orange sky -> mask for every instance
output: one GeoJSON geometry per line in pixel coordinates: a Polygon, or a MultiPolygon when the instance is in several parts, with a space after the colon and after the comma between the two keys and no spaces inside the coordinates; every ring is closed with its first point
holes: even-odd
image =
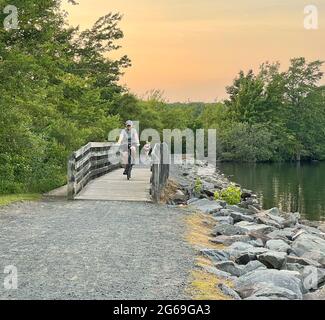
{"type": "Polygon", "coordinates": [[[161,89],[168,101],[212,101],[226,97],[225,86],[229,85],[240,69],[247,70],[251,68],[256,70],[263,61],[280,61],[285,68],[291,57],[304,56],[309,59],[325,59],[325,1],[321,0],[306,1],[302,0],[78,0],[78,7],[64,3],[64,9],[69,12],[69,22],[82,28],[90,27],[99,17],[109,12],[119,12],[125,15],[120,25],[126,36],[120,43],[123,47],[117,51],[118,55],[128,54],[132,61],[132,67],[127,70],[121,82],[137,95],[142,96],[151,89],[161,89]],[[304,30],[304,6],[312,3],[317,5],[319,13],[319,30],[304,30]]]}

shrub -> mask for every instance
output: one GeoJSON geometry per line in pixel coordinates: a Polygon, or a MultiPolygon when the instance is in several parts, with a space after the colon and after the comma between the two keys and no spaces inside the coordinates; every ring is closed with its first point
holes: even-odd
{"type": "Polygon", "coordinates": [[[241,190],[240,188],[235,186],[236,185],[232,185],[227,188],[223,190],[219,193],[218,191],[215,192],[214,197],[215,200],[220,200],[220,199],[225,201],[230,205],[235,205],[241,202],[241,190]]]}
{"type": "Polygon", "coordinates": [[[203,186],[202,182],[200,178],[197,178],[195,182],[195,185],[194,190],[196,193],[200,193],[202,190],[203,186]]]}

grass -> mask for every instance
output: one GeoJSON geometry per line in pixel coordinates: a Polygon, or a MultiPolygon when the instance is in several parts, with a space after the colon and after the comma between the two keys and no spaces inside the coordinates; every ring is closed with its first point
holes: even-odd
{"type": "Polygon", "coordinates": [[[10,195],[0,195],[0,206],[3,206],[8,205],[15,202],[24,201],[33,201],[38,200],[42,197],[41,196],[40,194],[14,194],[10,195]]]}
{"type": "Polygon", "coordinates": [[[201,213],[196,213],[191,215],[190,215],[185,218],[186,222],[187,228],[186,240],[191,244],[198,250],[205,248],[220,249],[224,249],[224,245],[216,244],[210,241],[212,239],[211,235],[211,231],[212,231],[216,223],[216,221],[209,215],[201,213]]]}
{"type": "MultiPolygon", "coordinates": [[[[223,279],[219,279],[216,275],[209,273],[201,268],[205,266],[214,266],[211,260],[199,254],[198,254],[195,261],[197,268],[191,272],[191,279],[190,284],[186,291],[190,295],[193,300],[230,300],[232,299],[222,293],[217,286],[220,282],[232,288],[232,283],[223,279]]],[[[209,215],[201,213],[193,213],[185,218],[187,229],[186,235],[185,237],[187,242],[191,244],[196,250],[207,248],[223,249],[224,245],[215,244],[211,242],[211,232],[217,222],[209,215]]]]}

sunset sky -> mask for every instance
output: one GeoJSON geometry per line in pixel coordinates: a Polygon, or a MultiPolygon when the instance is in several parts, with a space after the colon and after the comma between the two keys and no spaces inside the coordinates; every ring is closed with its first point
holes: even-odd
{"type": "Polygon", "coordinates": [[[308,59],[325,59],[325,0],[306,1],[302,0],[78,0],[79,6],[64,4],[64,9],[69,12],[69,22],[73,25],[80,25],[81,29],[89,27],[101,16],[110,12],[121,12],[124,16],[120,26],[126,36],[120,43],[123,47],[117,51],[118,55],[128,54],[132,61],[132,67],[127,70],[121,82],[140,97],[153,88],[162,90],[168,101],[201,101],[212,102],[226,97],[225,86],[229,85],[240,69],[247,70],[251,68],[256,70],[263,61],[280,61],[283,67],[287,67],[290,57],[304,56],[308,59]],[[309,4],[317,5],[319,14],[319,30],[304,30],[304,7],[309,4]]]}

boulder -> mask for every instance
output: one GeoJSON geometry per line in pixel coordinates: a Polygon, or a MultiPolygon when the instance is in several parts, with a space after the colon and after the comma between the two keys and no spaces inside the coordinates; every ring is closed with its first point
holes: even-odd
{"type": "Polygon", "coordinates": [[[269,268],[280,269],[285,265],[286,261],[287,254],[285,252],[281,252],[273,251],[270,250],[257,256],[258,261],[262,262],[264,264],[269,268]]]}
{"type": "Polygon", "coordinates": [[[256,208],[256,207],[252,205],[248,205],[248,210],[253,214],[257,214],[261,211],[260,210],[256,208]]]}
{"type": "Polygon", "coordinates": [[[271,250],[274,251],[289,253],[291,250],[291,246],[284,241],[280,239],[276,239],[274,240],[270,240],[266,242],[266,247],[271,250]]]}
{"type": "Polygon", "coordinates": [[[296,264],[296,263],[301,265],[304,266],[309,266],[307,265],[313,266],[319,268],[317,267],[322,267],[322,265],[316,261],[302,257],[298,257],[294,255],[291,254],[287,256],[287,263],[292,263],[296,264]]]}
{"type": "Polygon", "coordinates": [[[214,236],[223,235],[230,236],[237,235],[241,235],[245,234],[245,231],[239,227],[229,224],[222,224],[216,226],[211,233],[214,236]]]}
{"type": "Polygon", "coordinates": [[[232,289],[224,284],[223,283],[219,283],[218,285],[217,283],[217,288],[224,294],[234,300],[241,300],[241,298],[237,293],[237,292],[232,289]]]}
{"type": "Polygon", "coordinates": [[[192,198],[187,201],[187,205],[189,205],[195,202],[199,201],[199,199],[197,198],[192,198]]]}
{"type": "Polygon", "coordinates": [[[324,239],[325,239],[325,233],[320,230],[317,228],[305,225],[299,224],[299,228],[304,230],[308,233],[315,235],[316,235],[321,238],[324,239]]]}
{"type": "Polygon", "coordinates": [[[301,300],[303,296],[297,293],[296,293],[289,289],[282,287],[276,286],[270,283],[264,282],[266,283],[262,282],[254,285],[241,290],[241,296],[245,297],[249,295],[247,298],[251,297],[250,301],[251,300],[256,300],[256,298],[266,298],[272,300],[301,300]]]}
{"type": "Polygon", "coordinates": [[[262,239],[257,239],[253,240],[249,240],[251,241],[247,242],[255,247],[264,247],[264,243],[262,239]]]}
{"type": "Polygon", "coordinates": [[[271,232],[267,233],[267,237],[271,239],[280,239],[288,243],[289,243],[292,241],[296,231],[296,229],[292,228],[284,228],[286,229],[279,230],[275,230],[271,232]]]}
{"type": "Polygon", "coordinates": [[[318,226],[318,228],[321,232],[325,233],[325,223],[322,223],[322,224],[318,226]]]}
{"type": "Polygon", "coordinates": [[[316,291],[312,292],[309,293],[304,295],[303,298],[305,300],[325,300],[325,286],[322,287],[322,288],[316,291]]]}
{"type": "Polygon", "coordinates": [[[287,213],[283,215],[285,219],[285,222],[283,224],[284,228],[291,227],[295,227],[298,222],[300,218],[300,214],[297,212],[295,213],[287,213]]]}
{"type": "Polygon", "coordinates": [[[250,272],[254,271],[258,269],[267,269],[265,265],[262,263],[256,260],[254,260],[247,263],[247,264],[242,267],[242,275],[243,275],[250,272]]]}
{"type": "Polygon", "coordinates": [[[257,222],[260,223],[267,225],[272,226],[278,229],[282,229],[283,228],[283,224],[285,220],[285,219],[279,216],[269,214],[264,212],[261,212],[256,215],[257,222]]]}
{"type": "Polygon", "coordinates": [[[274,227],[268,225],[262,224],[253,223],[253,222],[242,221],[235,224],[236,227],[239,227],[247,232],[259,232],[266,233],[270,232],[274,230],[274,227]]]}
{"type": "Polygon", "coordinates": [[[222,244],[228,246],[234,243],[239,241],[242,242],[248,242],[250,241],[250,237],[246,235],[239,235],[229,236],[221,235],[209,240],[212,242],[218,244],[222,244]]]}
{"type": "Polygon", "coordinates": [[[208,258],[214,262],[222,261],[226,261],[229,260],[230,256],[228,252],[224,250],[212,249],[201,249],[200,251],[202,255],[208,258]]]}
{"type": "Polygon", "coordinates": [[[314,260],[323,265],[325,265],[325,240],[315,235],[307,233],[302,233],[296,238],[292,244],[292,248],[295,254],[299,257],[301,257],[309,259],[314,260]]]}
{"type": "MultiPolygon", "coordinates": [[[[261,270],[259,269],[243,275],[234,281],[235,289],[243,299],[255,294],[256,291],[261,290],[261,282],[265,287],[265,284],[269,284],[271,286],[282,288],[289,290],[295,294],[295,299],[302,299],[302,282],[300,274],[296,272],[284,270],[277,270],[271,269],[261,270]]],[[[269,292],[268,295],[272,295],[269,292]]]]}
{"type": "Polygon", "coordinates": [[[201,199],[196,201],[195,201],[190,204],[192,207],[198,210],[208,214],[211,214],[215,212],[219,211],[224,208],[217,202],[206,199],[201,199]]]}
{"type": "Polygon", "coordinates": [[[218,223],[223,224],[229,224],[233,225],[234,223],[234,219],[230,216],[221,216],[217,217],[214,217],[214,218],[218,223]]]}
{"type": "Polygon", "coordinates": [[[183,191],[179,190],[178,189],[172,197],[172,201],[177,204],[184,203],[186,202],[187,198],[183,191]]]}
{"type": "Polygon", "coordinates": [[[243,264],[245,265],[251,261],[256,260],[257,260],[257,256],[268,251],[268,249],[264,248],[263,248],[254,247],[249,249],[241,251],[237,251],[229,252],[229,255],[239,264],[243,264]]]}
{"type": "Polygon", "coordinates": [[[232,212],[231,210],[227,209],[220,209],[222,210],[213,213],[213,216],[230,216],[232,212]]]}
{"type": "Polygon", "coordinates": [[[232,261],[223,261],[215,263],[215,267],[220,270],[228,273],[232,275],[238,277],[242,275],[242,268],[232,261]]]}
{"type": "Polygon", "coordinates": [[[237,212],[247,215],[249,215],[253,213],[249,210],[245,208],[240,207],[236,205],[228,205],[227,204],[226,209],[228,209],[234,212],[237,212]]]}
{"type": "Polygon", "coordinates": [[[281,216],[281,212],[280,212],[279,208],[275,207],[273,208],[272,208],[263,212],[267,213],[265,214],[269,214],[275,216],[281,216]]]}
{"type": "Polygon", "coordinates": [[[286,263],[285,267],[282,269],[286,270],[298,272],[302,274],[304,269],[304,266],[298,263],[286,263]]]}
{"type": "Polygon", "coordinates": [[[254,217],[253,217],[249,215],[243,214],[239,212],[232,211],[230,214],[230,215],[233,219],[235,224],[236,223],[242,221],[253,222],[255,221],[254,217]]]}
{"type": "Polygon", "coordinates": [[[217,268],[209,266],[199,266],[199,270],[200,269],[204,271],[214,275],[220,279],[228,280],[233,281],[236,279],[237,279],[237,277],[233,277],[232,275],[228,273],[217,269],[217,268]]]}

